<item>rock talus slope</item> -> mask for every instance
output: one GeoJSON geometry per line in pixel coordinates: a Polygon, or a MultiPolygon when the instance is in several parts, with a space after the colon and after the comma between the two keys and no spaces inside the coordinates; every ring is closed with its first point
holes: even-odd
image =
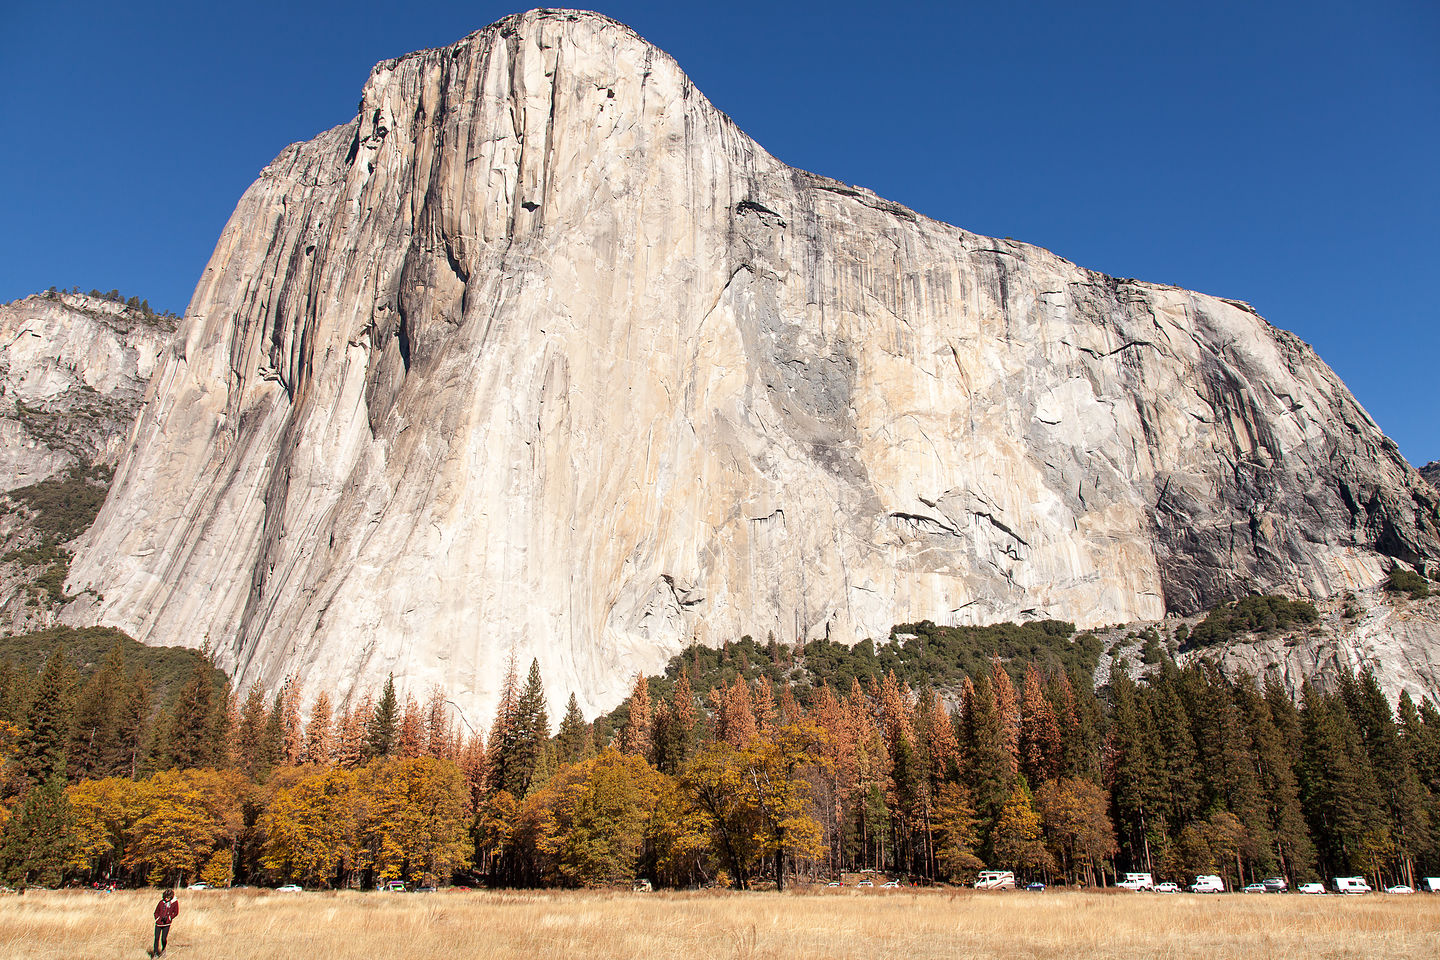
{"type": "Polygon", "coordinates": [[[705,99],[670,58],[621,25],[592,13],[536,11],[505,19],[453,45],[378,64],[365,85],[358,118],[284,151],[243,196],[205,271],[105,507],[72,568],[71,587],[96,590],[69,615],[116,625],[149,642],[209,644],[240,682],[273,685],[292,672],[342,692],[392,673],[412,689],[443,682],[466,707],[490,709],[508,651],[539,658],[552,696],[574,690],[589,710],[621,699],[635,670],[652,670],[690,639],[882,636],[898,621],[980,622],[1051,615],[1093,625],[1192,610],[1254,587],[1320,595],[1378,580],[1388,555],[1408,562],[1437,554],[1435,497],[1311,348],[1233,301],[1092,273],[1035,246],[977,236],[772,158],[705,99]]]}

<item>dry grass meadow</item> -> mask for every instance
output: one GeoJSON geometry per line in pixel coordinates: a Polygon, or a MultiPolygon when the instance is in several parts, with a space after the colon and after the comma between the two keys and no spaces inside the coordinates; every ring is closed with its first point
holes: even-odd
{"type": "MultiPolygon", "coordinates": [[[[1339,957],[1434,958],[1440,953],[1440,895],[1372,896],[1358,898],[1249,895],[1211,896],[1065,892],[869,891],[845,890],[794,893],[442,892],[436,894],[280,893],[265,891],[182,891],[182,912],[172,932],[167,958],[217,960],[380,960],[400,958],[509,960],[663,958],[706,960],[866,960],[992,957],[1019,960],[1030,958],[1254,958],[1310,960],[1339,957]]],[[[0,899],[0,957],[56,960],[141,958],[149,945],[154,892],[33,891],[0,899]]]]}

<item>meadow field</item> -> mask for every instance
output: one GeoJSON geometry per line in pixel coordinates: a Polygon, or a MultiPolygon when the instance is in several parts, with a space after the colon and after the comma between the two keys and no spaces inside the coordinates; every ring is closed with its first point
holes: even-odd
{"type": "MultiPolygon", "coordinates": [[[[1255,958],[1311,960],[1339,957],[1434,958],[1440,941],[1440,896],[1171,895],[1100,892],[994,893],[957,890],[845,891],[782,893],[462,892],[407,894],[184,890],[167,957],[212,960],[379,960],[390,958],[514,960],[615,960],[683,957],[710,960],[866,960],[992,957],[1019,960],[1030,958],[1255,958]]],[[[151,942],[153,890],[109,894],[44,890],[0,898],[0,957],[78,960],[142,957],[151,942]]]]}

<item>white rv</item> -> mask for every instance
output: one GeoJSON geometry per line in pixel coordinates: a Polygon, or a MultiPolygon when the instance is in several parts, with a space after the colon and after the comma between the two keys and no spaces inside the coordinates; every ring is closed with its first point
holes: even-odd
{"type": "Polygon", "coordinates": [[[1013,871],[980,871],[974,884],[974,889],[1014,889],[1016,885],[1015,877],[1013,871]]]}
{"type": "Polygon", "coordinates": [[[1225,893],[1225,886],[1223,881],[1218,875],[1198,875],[1189,888],[1192,893],[1225,893]]]}
{"type": "Polygon", "coordinates": [[[1367,894],[1373,892],[1371,888],[1363,877],[1334,877],[1333,882],[1336,892],[1344,894],[1367,894]]]}
{"type": "Polygon", "coordinates": [[[1425,892],[1440,893],[1440,877],[1427,877],[1421,879],[1420,885],[1420,889],[1425,892]]]}
{"type": "Polygon", "coordinates": [[[1155,887],[1152,873],[1142,872],[1140,873],[1127,873],[1124,880],[1116,884],[1118,888],[1135,891],[1151,890],[1155,887]]]}

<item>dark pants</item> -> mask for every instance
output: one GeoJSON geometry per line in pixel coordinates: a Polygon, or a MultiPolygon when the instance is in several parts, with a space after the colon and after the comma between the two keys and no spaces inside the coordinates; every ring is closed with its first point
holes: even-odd
{"type": "Polygon", "coordinates": [[[159,956],[164,952],[168,938],[169,924],[156,924],[155,928],[154,945],[151,952],[152,956],[159,956]]]}

